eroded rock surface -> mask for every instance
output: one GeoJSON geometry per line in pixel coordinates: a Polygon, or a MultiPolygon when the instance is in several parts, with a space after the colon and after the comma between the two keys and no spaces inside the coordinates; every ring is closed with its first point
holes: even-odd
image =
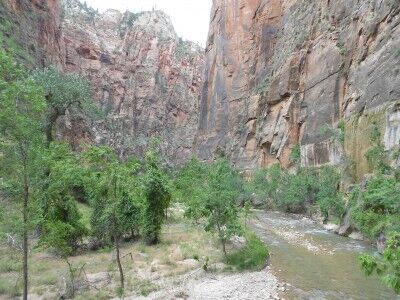
{"type": "MultiPolygon", "coordinates": [[[[206,69],[200,107],[199,131],[196,140],[196,152],[206,160],[222,149],[242,169],[249,170],[276,162],[286,167],[290,166],[289,156],[295,145],[300,144],[302,165],[309,166],[340,163],[345,150],[360,166],[365,159],[360,150],[368,146],[360,136],[364,135],[368,138],[367,128],[353,130],[364,130],[364,134],[355,134],[343,143],[337,137],[339,120],[344,119],[346,128],[354,129],[358,118],[383,109],[400,98],[400,0],[368,1],[344,0],[333,1],[287,0],[214,0],[208,41],[206,49],[206,69]]],[[[392,109],[387,118],[389,132],[385,136],[385,146],[390,147],[398,142],[398,113],[392,109]]]]}
{"type": "Polygon", "coordinates": [[[40,66],[47,66],[51,64],[58,65],[62,65],[62,58],[61,53],[62,49],[60,23],[60,5],[59,1],[51,0],[2,0],[0,3],[0,39],[5,48],[15,53],[15,54],[20,61],[29,67],[40,66]]]}
{"type": "Polygon", "coordinates": [[[179,165],[191,156],[193,141],[197,128],[198,102],[202,81],[204,58],[204,50],[194,43],[183,41],[176,34],[168,16],[160,11],[153,11],[136,13],[108,10],[101,14],[74,1],[68,0],[65,4],[65,16],[62,23],[63,39],[65,46],[65,71],[85,74],[91,81],[95,98],[106,115],[106,120],[98,122],[92,128],[95,142],[113,146],[121,156],[131,153],[141,155],[151,137],[156,137],[160,139],[163,153],[172,165],[179,165]]]}

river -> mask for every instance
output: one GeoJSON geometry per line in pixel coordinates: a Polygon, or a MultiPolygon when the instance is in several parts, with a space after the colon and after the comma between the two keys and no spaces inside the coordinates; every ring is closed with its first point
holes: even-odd
{"type": "Polygon", "coordinates": [[[363,252],[375,252],[373,246],[365,242],[339,236],[326,230],[320,225],[307,218],[275,212],[269,212],[259,211],[251,224],[255,232],[268,246],[271,254],[270,267],[274,275],[280,280],[288,284],[283,297],[287,299],[374,299],[400,299],[380,282],[376,277],[366,277],[358,265],[357,256],[363,252]]]}

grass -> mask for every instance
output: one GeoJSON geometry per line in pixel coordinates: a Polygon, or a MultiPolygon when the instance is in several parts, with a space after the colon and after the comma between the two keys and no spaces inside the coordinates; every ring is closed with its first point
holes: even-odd
{"type": "Polygon", "coordinates": [[[17,281],[17,277],[0,277],[0,295],[7,295],[12,297],[16,297],[21,295],[21,289],[22,291],[21,282],[17,281]]]}
{"type": "MultiPolygon", "coordinates": [[[[125,296],[147,295],[161,288],[156,281],[152,281],[145,275],[138,276],[138,273],[148,274],[152,277],[160,278],[175,277],[201,267],[201,261],[203,257],[210,257],[210,264],[221,262],[223,258],[217,239],[200,228],[186,221],[176,212],[170,210],[170,221],[163,227],[160,244],[153,246],[147,246],[140,241],[133,243],[124,243],[121,248],[122,262],[126,278],[126,285],[125,296]],[[193,262],[193,258],[200,260],[197,264],[193,262]]],[[[68,273],[68,268],[65,262],[49,253],[43,251],[39,248],[33,248],[29,259],[30,279],[30,292],[40,295],[44,298],[54,296],[60,289],[59,284],[68,273]]],[[[103,287],[99,291],[92,289],[77,295],[76,299],[108,299],[116,297],[116,289],[119,284],[119,277],[115,262],[112,258],[112,248],[87,252],[81,255],[70,257],[71,264],[78,267],[85,264],[85,274],[95,274],[108,271],[112,279],[111,283],[103,287]]],[[[20,253],[1,245],[0,250],[0,294],[13,296],[22,290],[19,286],[15,289],[16,282],[20,272],[20,253]]],[[[79,208],[85,219],[89,208],[80,204],[79,208]]],[[[31,240],[31,246],[34,247],[35,241],[31,240]]],[[[85,223],[89,225],[88,218],[85,223]]]]}
{"type": "Polygon", "coordinates": [[[227,261],[229,265],[239,270],[259,270],[263,268],[266,264],[269,254],[267,247],[264,244],[254,233],[246,232],[245,236],[247,241],[246,246],[239,250],[229,255],[227,261]]]}

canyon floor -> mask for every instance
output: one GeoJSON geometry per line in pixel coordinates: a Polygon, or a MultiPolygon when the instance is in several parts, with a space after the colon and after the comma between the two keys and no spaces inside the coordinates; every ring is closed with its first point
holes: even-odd
{"type": "MultiPolygon", "coordinates": [[[[183,217],[182,211],[172,213],[163,230],[161,244],[154,246],[147,246],[140,242],[126,243],[122,249],[123,263],[126,279],[125,299],[310,299],[399,299],[379,282],[377,278],[366,278],[357,264],[357,255],[362,252],[373,252],[371,245],[365,242],[342,237],[326,230],[319,224],[305,217],[274,212],[256,211],[250,225],[255,232],[268,246],[271,255],[267,267],[259,271],[238,272],[231,267],[223,263],[223,256],[216,238],[204,232],[201,228],[186,221],[183,217]],[[207,256],[209,260],[207,273],[203,268],[207,256]]],[[[75,299],[117,299],[116,292],[119,282],[112,249],[106,249],[70,258],[73,265],[82,268],[75,299]]],[[[31,292],[30,299],[59,299],[66,291],[67,266],[65,262],[39,249],[32,249],[31,270],[31,292]]],[[[18,259],[18,252],[1,248],[1,276],[11,281],[19,277],[15,266],[18,259]]],[[[240,247],[242,241],[238,239],[229,246],[230,251],[240,247]]]]}

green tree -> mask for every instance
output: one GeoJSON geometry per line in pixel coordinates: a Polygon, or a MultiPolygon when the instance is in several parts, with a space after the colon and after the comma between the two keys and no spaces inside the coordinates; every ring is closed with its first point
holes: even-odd
{"type": "Polygon", "coordinates": [[[199,208],[201,205],[201,197],[202,191],[201,187],[207,180],[208,173],[208,169],[206,164],[199,161],[196,157],[192,157],[182,168],[178,173],[175,180],[174,185],[177,192],[176,197],[186,204],[186,208],[185,215],[191,219],[195,220],[201,217],[199,214],[200,210],[199,208]]]}
{"type": "Polygon", "coordinates": [[[144,195],[145,199],[144,216],[144,238],[149,245],[158,243],[163,220],[171,199],[171,192],[168,181],[165,175],[161,170],[158,155],[155,149],[152,147],[146,152],[146,172],[144,178],[144,195]]]}
{"type": "Polygon", "coordinates": [[[97,110],[91,97],[91,91],[89,81],[83,76],[76,74],[66,74],[62,73],[54,67],[49,67],[51,68],[39,69],[34,72],[32,77],[36,84],[40,85],[43,89],[48,106],[45,128],[46,139],[49,146],[54,139],[54,132],[56,123],[59,117],[64,116],[68,109],[72,115],[77,116],[93,117],[97,114],[97,110]]]}
{"type": "Polygon", "coordinates": [[[64,143],[52,143],[47,151],[46,158],[46,167],[49,175],[43,178],[43,187],[41,207],[42,211],[42,223],[43,227],[42,238],[45,238],[48,233],[46,228],[53,228],[47,224],[63,224],[69,228],[67,236],[65,229],[63,236],[68,239],[65,241],[68,245],[74,251],[79,247],[79,242],[88,231],[83,224],[81,220],[81,215],[78,210],[77,201],[80,196],[76,191],[76,187],[82,187],[83,181],[84,170],[81,166],[75,154],[71,152],[68,145],[64,143]]]}
{"type": "Polygon", "coordinates": [[[137,163],[130,161],[127,163],[120,162],[112,149],[108,147],[91,147],[84,155],[86,163],[89,165],[89,174],[88,187],[93,208],[92,225],[93,231],[100,239],[113,242],[116,252],[116,260],[119,271],[120,279],[120,289],[123,294],[124,287],[124,274],[121,261],[120,248],[121,240],[126,234],[130,234],[135,227],[139,216],[133,216],[132,213],[136,211],[135,202],[138,203],[138,185],[135,176],[139,167],[137,163]]]}
{"type": "Polygon", "coordinates": [[[400,294],[400,232],[392,232],[389,236],[386,247],[384,251],[383,257],[379,256],[373,256],[365,254],[361,255],[359,258],[360,263],[362,268],[368,277],[375,272],[380,276],[383,282],[389,287],[393,289],[396,294],[400,294]]]}
{"type": "Polygon", "coordinates": [[[241,191],[241,179],[237,171],[232,168],[226,159],[220,158],[207,168],[207,178],[202,182],[197,183],[201,192],[197,193],[198,201],[196,201],[196,207],[188,208],[193,210],[192,216],[201,216],[204,221],[204,227],[206,231],[215,232],[219,238],[225,258],[227,259],[227,254],[226,245],[229,239],[233,236],[242,234],[242,228],[239,221],[239,209],[237,204],[237,200],[241,191]]]}
{"type": "Polygon", "coordinates": [[[361,194],[357,205],[353,210],[352,217],[356,224],[363,234],[369,237],[375,238],[382,233],[388,233],[391,231],[400,231],[400,220],[398,216],[400,215],[400,204],[399,200],[400,188],[400,182],[394,177],[383,175],[379,175],[369,179],[365,190],[361,194]]]}
{"type": "Polygon", "coordinates": [[[28,291],[28,243],[29,221],[31,217],[29,208],[35,198],[36,188],[38,184],[37,179],[40,175],[43,169],[41,165],[43,145],[42,123],[43,115],[46,109],[46,103],[42,91],[27,75],[17,64],[4,50],[0,50],[0,144],[1,148],[2,172],[1,176],[6,181],[9,188],[9,194],[16,200],[21,200],[22,206],[22,214],[23,270],[23,299],[27,299],[28,291]]]}

